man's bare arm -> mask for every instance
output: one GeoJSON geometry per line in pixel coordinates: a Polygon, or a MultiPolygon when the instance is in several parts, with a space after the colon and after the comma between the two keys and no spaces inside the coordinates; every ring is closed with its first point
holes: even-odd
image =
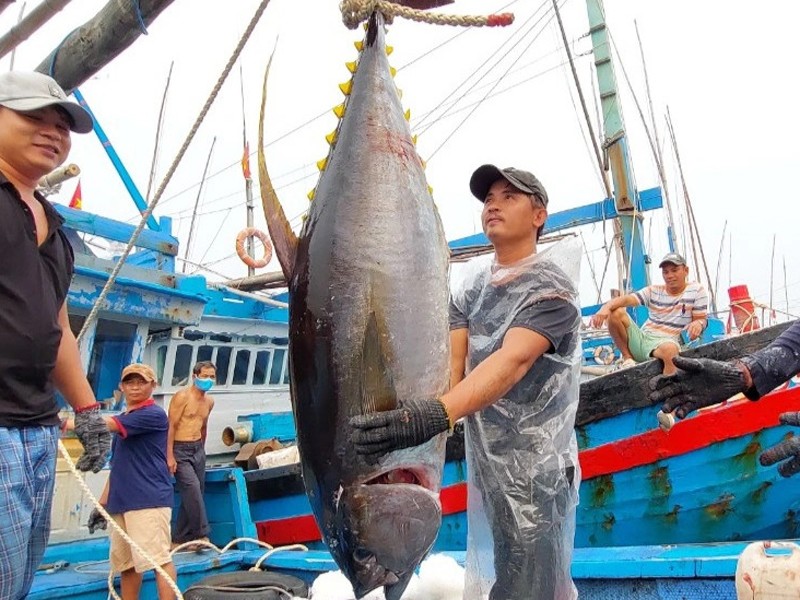
{"type": "Polygon", "coordinates": [[[176,430],[187,405],[187,395],[183,390],[179,390],[170,401],[168,417],[169,425],[168,429],[167,450],[167,462],[170,472],[174,474],[177,467],[177,463],[174,457],[174,443],[176,430]]]}
{"type": "Polygon", "coordinates": [[[464,379],[466,368],[466,362],[468,351],[468,328],[459,328],[450,331],[450,389],[454,388],[460,381],[464,379]]]}
{"type": "Polygon", "coordinates": [[[65,301],[59,312],[58,319],[62,334],[53,375],[53,379],[58,389],[73,409],[77,409],[92,405],[97,401],[85,375],[76,339],[70,327],[66,303],[65,301]]]}
{"type": "Polygon", "coordinates": [[[534,363],[538,359],[551,347],[550,341],[540,334],[527,328],[513,327],[505,334],[502,346],[483,361],[463,379],[441,398],[451,422],[478,411],[492,404],[501,398],[522,379],[534,363]]]}

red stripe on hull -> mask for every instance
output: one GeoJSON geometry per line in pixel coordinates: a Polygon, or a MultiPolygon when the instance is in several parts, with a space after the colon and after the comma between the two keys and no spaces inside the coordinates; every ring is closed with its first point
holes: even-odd
{"type": "MultiPolygon", "coordinates": [[[[692,418],[679,422],[667,433],[658,428],[642,434],[579,452],[583,480],[623,471],[704,448],[726,439],[739,437],[757,432],[763,429],[779,425],[778,417],[781,413],[800,409],[800,386],[769,395],[757,404],[745,399],[730,401],[726,405],[704,410],[692,418]]],[[[655,408],[653,418],[655,424],[655,408]]]]}

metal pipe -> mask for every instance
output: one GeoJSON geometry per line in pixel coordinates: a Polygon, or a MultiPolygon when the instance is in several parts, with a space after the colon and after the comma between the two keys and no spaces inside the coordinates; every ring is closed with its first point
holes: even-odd
{"type": "Polygon", "coordinates": [[[49,189],[54,187],[67,180],[78,176],[81,171],[77,164],[70,164],[61,167],[42,177],[38,182],[38,187],[49,189]]]}
{"type": "Polygon", "coordinates": [[[63,9],[71,0],[43,0],[23,19],[0,38],[0,59],[17,47],[20,43],[24,41],[57,13],[63,9]]]}
{"type": "Polygon", "coordinates": [[[231,446],[236,443],[243,444],[253,441],[253,424],[249,421],[238,422],[235,426],[229,426],[225,428],[222,433],[222,441],[227,446],[231,446]]]}

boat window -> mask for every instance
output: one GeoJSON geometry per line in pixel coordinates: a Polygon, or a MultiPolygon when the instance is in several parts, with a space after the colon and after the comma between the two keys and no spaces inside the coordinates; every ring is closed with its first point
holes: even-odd
{"type": "Polygon", "coordinates": [[[267,369],[269,365],[271,352],[267,350],[263,351],[258,351],[256,355],[255,365],[252,384],[256,385],[263,385],[266,381],[267,369]]]}
{"type": "Polygon", "coordinates": [[[285,369],[284,370],[284,376],[283,383],[287,385],[289,384],[289,369],[287,368],[285,369]]]}
{"type": "Polygon", "coordinates": [[[232,382],[233,385],[243,385],[247,383],[247,377],[250,358],[250,350],[240,350],[236,353],[236,357],[232,382]]]}
{"type": "Polygon", "coordinates": [[[203,340],[204,334],[202,332],[194,331],[188,331],[184,330],[183,335],[184,339],[191,341],[203,340]]]}
{"type": "Polygon", "coordinates": [[[223,385],[227,384],[232,348],[225,346],[217,347],[217,353],[215,361],[217,371],[216,372],[216,379],[218,384],[223,385]]]}
{"type": "Polygon", "coordinates": [[[281,381],[281,377],[283,370],[284,359],[286,352],[284,349],[275,349],[272,364],[270,371],[269,384],[279,384],[281,381]]]}
{"type": "Polygon", "coordinates": [[[272,340],[273,344],[280,346],[288,346],[288,338],[273,338],[272,340]]]}
{"type": "Polygon", "coordinates": [[[205,345],[198,347],[197,353],[197,357],[196,362],[207,361],[212,361],[213,351],[213,346],[205,345]]]}
{"type": "Polygon", "coordinates": [[[232,337],[228,335],[222,334],[213,334],[209,336],[210,340],[222,342],[229,343],[232,341],[232,337]]]}
{"type": "Polygon", "coordinates": [[[171,384],[173,385],[183,385],[188,382],[192,364],[193,346],[188,344],[181,344],[177,346],[171,384]]]}
{"type": "Polygon", "coordinates": [[[157,377],[159,385],[161,385],[163,381],[164,369],[166,361],[167,349],[167,345],[162,345],[158,347],[156,354],[156,369],[157,377]]]}

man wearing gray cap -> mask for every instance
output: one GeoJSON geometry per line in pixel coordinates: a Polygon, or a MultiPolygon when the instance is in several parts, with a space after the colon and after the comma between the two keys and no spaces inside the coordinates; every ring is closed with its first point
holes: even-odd
{"type": "Polygon", "coordinates": [[[687,282],[689,269],[683,256],[673,252],[666,255],[659,264],[665,285],[651,285],[638,291],[611,299],[592,317],[591,325],[600,328],[607,321],[610,335],[622,354],[622,367],[626,368],[654,357],[663,361],[663,374],[668,375],[676,371],[673,359],[681,350],[681,333],[685,330],[690,340],[698,339],[707,326],[708,295],[702,285],[696,282],[687,282]],[[640,329],[627,313],[625,307],[648,306],[649,318],[640,329]]]}
{"type": "Polygon", "coordinates": [[[574,431],[580,364],[580,312],[576,290],[580,253],[566,251],[561,242],[539,253],[536,246],[547,216],[548,196],[541,182],[528,171],[485,164],[472,173],[470,191],[482,204],[482,226],[495,251],[492,262],[470,265],[474,270],[452,291],[450,309],[450,390],[439,398],[403,400],[400,409],[351,418],[357,451],[372,458],[393,450],[421,444],[465,417],[468,494],[467,582],[464,598],[499,600],[526,598],[569,600],[578,597],[570,573],[580,468],[574,431]]]}
{"type": "Polygon", "coordinates": [[[0,598],[25,598],[47,543],[56,465],[56,453],[60,422],[53,388],[57,388],[75,410],[75,433],[85,448],[77,468],[97,472],[103,467],[111,438],[82,368],[77,343],[69,325],[65,300],[73,271],[73,252],[60,227],[64,220],[36,189],[38,180],[66,161],[71,146],[70,131],[85,133],[92,129],[91,115],[78,104],[69,100],[55,80],[40,73],[10,72],[0,74],[0,453],[3,463],[0,496],[0,598]]]}

